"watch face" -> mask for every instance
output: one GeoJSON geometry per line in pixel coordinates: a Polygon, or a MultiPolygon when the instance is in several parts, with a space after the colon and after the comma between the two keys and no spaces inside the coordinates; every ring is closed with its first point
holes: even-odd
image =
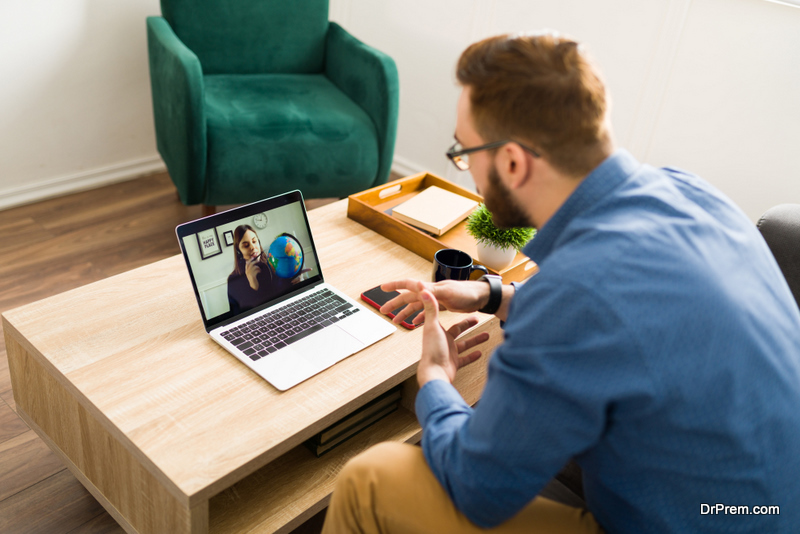
{"type": "Polygon", "coordinates": [[[253,223],[257,228],[262,229],[266,227],[268,222],[268,218],[265,213],[261,213],[253,216],[253,223]]]}

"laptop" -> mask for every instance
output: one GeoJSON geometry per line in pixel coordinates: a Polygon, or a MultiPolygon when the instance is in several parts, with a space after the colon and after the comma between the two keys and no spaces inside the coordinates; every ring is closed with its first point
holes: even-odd
{"type": "Polygon", "coordinates": [[[310,229],[301,191],[294,191],[180,225],[175,229],[206,330],[212,339],[279,390],[284,391],[394,332],[396,327],[325,282],[310,229]]]}

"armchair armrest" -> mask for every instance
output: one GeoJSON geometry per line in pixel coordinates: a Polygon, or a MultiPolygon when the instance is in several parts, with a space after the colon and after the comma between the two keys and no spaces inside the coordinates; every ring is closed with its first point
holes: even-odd
{"type": "Polygon", "coordinates": [[[163,17],[147,17],[148,52],[157,147],[165,162],[183,203],[188,205],[200,203],[204,201],[206,161],[206,121],[204,111],[204,89],[202,67],[196,55],[183,44],[163,17]]]}
{"type": "Polygon", "coordinates": [[[378,172],[373,187],[386,182],[391,171],[398,119],[399,95],[399,83],[396,65],[391,57],[366,45],[358,40],[336,23],[331,21],[327,35],[325,63],[325,75],[341,90],[358,105],[367,112],[375,124],[378,135],[380,155],[378,172]]]}

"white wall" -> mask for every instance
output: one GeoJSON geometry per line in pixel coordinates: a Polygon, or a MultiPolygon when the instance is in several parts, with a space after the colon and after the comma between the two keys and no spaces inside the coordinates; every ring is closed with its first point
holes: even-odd
{"type": "Polygon", "coordinates": [[[160,13],[159,0],[1,0],[0,5],[0,176],[0,208],[131,177],[164,168],[155,146],[146,47],[145,16],[160,13]]]}
{"type": "Polygon", "coordinates": [[[784,202],[800,203],[800,66],[800,9],[758,0],[412,0],[331,0],[331,16],[356,36],[396,58],[400,74],[401,96],[396,162],[408,172],[426,169],[461,183],[470,178],[453,170],[442,154],[452,142],[458,89],[455,84],[454,66],[461,51],[472,41],[499,33],[553,27],[584,42],[602,70],[612,97],[612,121],[618,143],[646,163],[680,167],[704,176],[734,200],[754,222],[770,206],[784,202]]]}
{"type": "MultiPolygon", "coordinates": [[[[585,43],[604,72],[613,100],[612,120],[618,141],[644,162],[682,167],[704,176],[735,200],[753,220],[774,203],[800,202],[800,159],[792,149],[800,144],[800,9],[759,0],[330,0],[332,17],[359,38],[395,57],[400,72],[401,102],[395,169],[407,173],[425,169],[466,184],[470,178],[451,169],[442,153],[452,142],[457,94],[453,71],[458,54],[471,42],[496,33],[549,27],[574,36],[585,43]]],[[[155,148],[146,51],[145,16],[159,13],[159,0],[1,0],[0,13],[0,208],[164,168],[155,148]]]]}
{"type": "Polygon", "coordinates": [[[800,202],[800,9],[757,0],[706,0],[693,2],[675,51],[672,75],[668,78],[656,123],[651,132],[645,155],[647,160],[657,164],[676,163],[706,177],[730,196],[754,219],[771,206],[783,202],[800,202]]]}

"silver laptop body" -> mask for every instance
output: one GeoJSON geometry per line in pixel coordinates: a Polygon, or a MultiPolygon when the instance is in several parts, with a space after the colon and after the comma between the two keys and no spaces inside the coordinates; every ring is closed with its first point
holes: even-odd
{"type": "Polygon", "coordinates": [[[216,342],[279,390],[286,390],[394,332],[396,328],[387,320],[371,312],[324,281],[301,193],[294,191],[180,225],[175,229],[200,309],[206,331],[216,342]]]}

